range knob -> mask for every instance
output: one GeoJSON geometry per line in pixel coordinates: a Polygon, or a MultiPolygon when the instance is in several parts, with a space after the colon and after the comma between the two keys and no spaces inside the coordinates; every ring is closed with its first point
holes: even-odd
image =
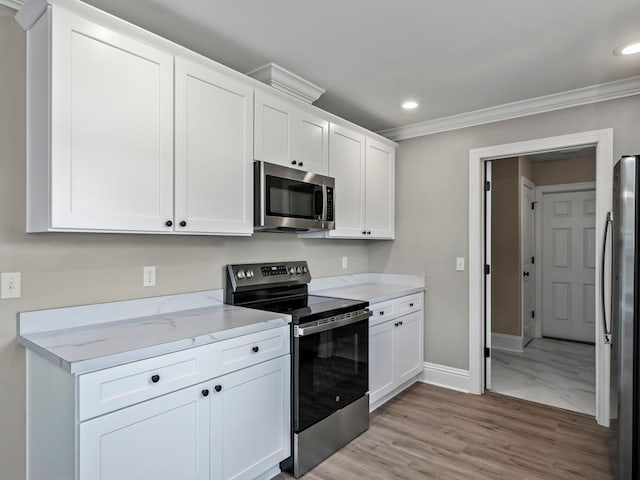
{"type": "Polygon", "coordinates": [[[244,279],[246,276],[245,272],[241,270],[239,271],[238,271],[236,275],[238,279],[244,279]]]}
{"type": "Polygon", "coordinates": [[[292,275],[295,273],[295,268],[293,267],[289,267],[289,274],[292,275]]]}
{"type": "Polygon", "coordinates": [[[251,278],[254,277],[254,273],[253,270],[250,270],[246,271],[246,274],[247,278],[251,278]]]}
{"type": "Polygon", "coordinates": [[[301,274],[302,273],[302,269],[299,265],[296,269],[296,273],[299,274],[301,274]]]}
{"type": "Polygon", "coordinates": [[[306,273],[305,274],[308,272],[308,268],[306,266],[302,266],[302,273],[306,273]]]}

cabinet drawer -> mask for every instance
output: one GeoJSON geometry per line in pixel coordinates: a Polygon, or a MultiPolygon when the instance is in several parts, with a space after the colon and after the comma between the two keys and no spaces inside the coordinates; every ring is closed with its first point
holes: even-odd
{"type": "Polygon", "coordinates": [[[376,304],[369,306],[373,314],[370,318],[369,326],[374,326],[386,321],[392,318],[396,313],[397,306],[394,300],[390,301],[376,304]]]}
{"type": "Polygon", "coordinates": [[[79,406],[79,421],[84,420],[185,387],[206,379],[206,365],[211,366],[211,351],[218,345],[214,344],[177,352],[82,375],[78,378],[79,406]]]}
{"type": "Polygon", "coordinates": [[[420,310],[423,306],[423,294],[416,294],[412,295],[398,299],[398,305],[397,303],[396,313],[401,314],[405,314],[414,311],[420,310]]]}
{"type": "Polygon", "coordinates": [[[224,374],[278,357],[290,353],[290,328],[288,326],[239,337],[220,343],[221,349],[217,352],[218,358],[218,365],[220,365],[220,374],[224,374]]]}

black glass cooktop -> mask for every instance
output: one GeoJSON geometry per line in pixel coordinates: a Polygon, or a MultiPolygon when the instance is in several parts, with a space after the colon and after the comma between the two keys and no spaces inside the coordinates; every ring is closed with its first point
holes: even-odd
{"type": "Polygon", "coordinates": [[[252,303],[251,308],[292,315],[294,323],[302,323],[366,308],[369,304],[365,301],[338,298],[312,295],[307,295],[293,298],[281,299],[275,299],[262,302],[252,303]]]}

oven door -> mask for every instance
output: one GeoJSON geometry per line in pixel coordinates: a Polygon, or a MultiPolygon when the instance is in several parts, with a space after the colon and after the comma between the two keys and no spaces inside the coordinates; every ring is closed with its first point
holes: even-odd
{"type": "Polygon", "coordinates": [[[260,180],[256,187],[256,199],[259,203],[256,209],[256,226],[266,230],[271,229],[304,231],[334,228],[333,215],[333,186],[334,182],[332,178],[288,168],[263,162],[256,162],[256,179],[260,180]]]}
{"type": "Polygon", "coordinates": [[[294,433],[300,432],[360,398],[368,392],[368,316],[362,320],[346,325],[326,330],[294,337],[293,384],[293,397],[294,433]]]}

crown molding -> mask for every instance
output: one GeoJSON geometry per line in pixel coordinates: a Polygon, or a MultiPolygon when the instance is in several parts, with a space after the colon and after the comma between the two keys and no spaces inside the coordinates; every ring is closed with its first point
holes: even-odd
{"type": "Polygon", "coordinates": [[[15,10],[18,10],[23,6],[24,2],[23,0],[0,0],[0,5],[2,5],[6,6],[15,10]]]}
{"type": "Polygon", "coordinates": [[[557,110],[616,99],[640,94],[640,75],[612,82],[604,83],[558,93],[515,102],[426,121],[383,130],[376,133],[396,141],[496,122],[557,110]]]}
{"type": "Polygon", "coordinates": [[[247,75],[256,79],[307,103],[312,104],[325,92],[325,90],[303,78],[293,73],[274,63],[269,63],[247,73],[247,75]]]}

